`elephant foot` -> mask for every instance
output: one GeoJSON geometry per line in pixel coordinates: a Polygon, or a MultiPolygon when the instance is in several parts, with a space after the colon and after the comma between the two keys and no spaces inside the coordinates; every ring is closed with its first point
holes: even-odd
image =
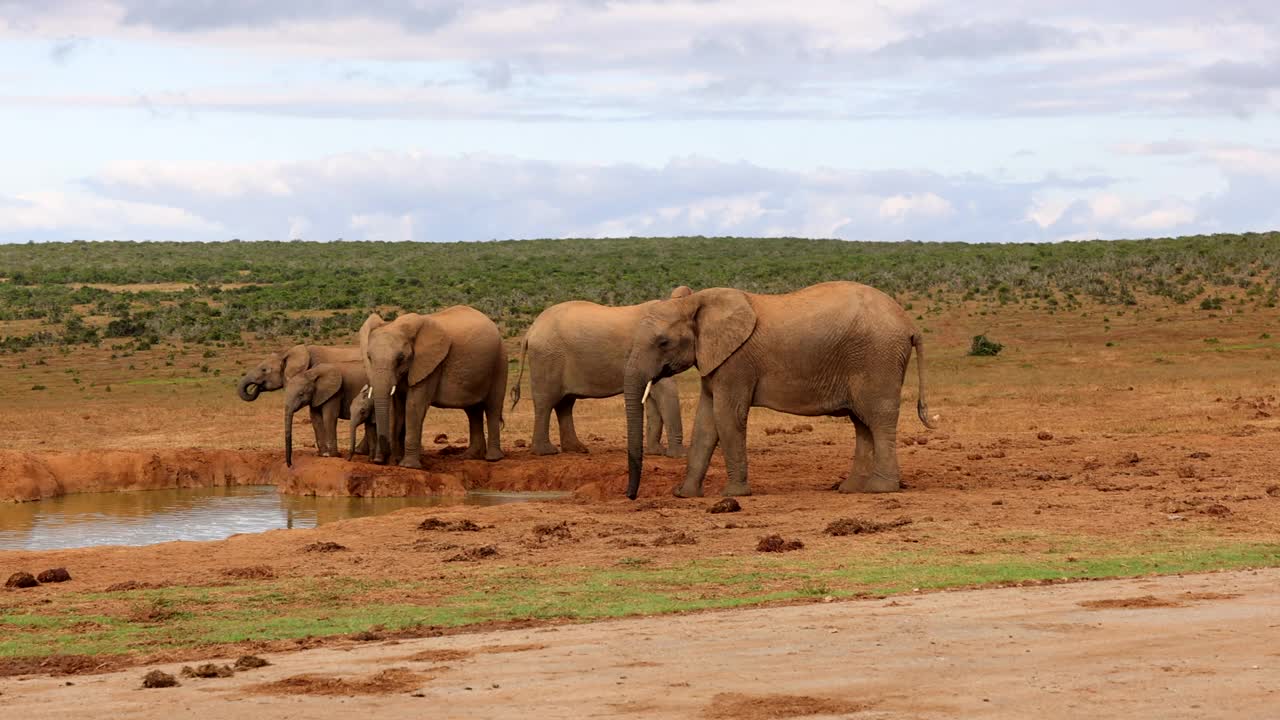
{"type": "Polygon", "coordinates": [[[328,451],[320,451],[318,455],[320,456],[318,457],[331,457],[334,455],[328,451]]]}
{"type": "Polygon", "coordinates": [[[490,449],[486,454],[484,458],[486,461],[495,462],[499,461],[505,458],[505,453],[499,449],[490,449]]]}
{"type": "Polygon", "coordinates": [[[681,445],[682,446],[672,446],[667,449],[664,454],[668,457],[675,458],[683,458],[687,456],[687,448],[681,445]]]}
{"type": "Polygon", "coordinates": [[[869,477],[859,479],[850,477],[838,486],[838,491],[842,493],[877,493],[896,492],[900,490],[899,478],[873,475],[869,477]]]}
{"type": "Polygon", "coordinates": [[[660,445],[648,447],[644,450],[644,455],[649,456],[662,456],[666,455],[666,449],[660,445]]]}
{"type": "Polygon", "coordinates": [[[399,463],[400,467],[415,469],[423,469],[423,466],[419,457],[415,456],[405,456],[399,463]]]}
{"type": "Polygon", "coordinates": [[[572,441],[566,443],[562,441],[562,450],[565,452],[584,454],[589,454],[589,449],[580,442],[572,441]]]}
{"type": "Polygon", "coordinates": [[[750,489],[747,484],[744,482],[739,484],[734,484],[732,483],[726,486],[722,494],[725,497],[742,497],[749,496],[752,494],[750,489]]]}
{"type": "Polygon", "coordinates": [[[703,491],[701,485],[692,486],[687,483],[676,488],[673,493],[676,497],[683,498],[690,498],[703,497],[703,491]]]}
{"type": "Polygon", "coordinates": [[[486,454],[485,449],[472,446],[461,455],[462,459],[471,460],[486,459],[486,454]]]}
{"type": "Polygon", "coordinates": [[[543,445],[535,444],[532,451],[534,455],[546,456],[559,454],[560,450],[553,445],[547,444],[543,445]]]}

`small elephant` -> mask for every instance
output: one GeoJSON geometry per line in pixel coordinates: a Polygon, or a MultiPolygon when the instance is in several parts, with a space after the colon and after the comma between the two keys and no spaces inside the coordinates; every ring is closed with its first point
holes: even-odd
{"type": "Polygon", "coordinates": [[[506,352],[496,325],[485,315],[468,306],[455,306],[430,314],[405,314],[388,323],[375,313],[370,315],[360,330],[361,348],[373,395],[379,454],[398,455],[391,441],[395,434],[393,420],[396,390],[402,389],[404,433],[402,467],[421,468],[422,425],[429,406],[465,409],[470,425],[470,444],[463,458],[501,460],[501,427],[508,366],[506,352]],[[484,426],[487,419],[489,437],[486,443],[484,426]]]}
{"type": "MultiPolygon", "coordinates": [[[[293,435],[292,431],[294,414],[304,406],[310,407],[312,424],[317,436],[317,448],[321,457],[338,456],[337,423],[343,410],[350,407],[353,401],[368,381],[362,365],[348,364],[319,364],[290,378],[285,387],[285,456],[287,465],[292,466],[293,435]]],[[[355,426],[353,422],[351,432],[354,439],[355,426]]]]}
{"type": "MultiPolygon", "coordinates": [[[[551,455],[560,452],[549,440],[550,412],[555,411],[559,428],[560,446],[564,451],[586,453],[588,449],[577,436],[573,416],[574,406],[578,398],[607,398],[623,393],[624,370],[637,325],[653,306],[665,301],[656,300],[636,305],[612,307],[585,301],[570,301],[551,306],[542,312],[530,327],[522,344],[522,362],[512,393],[512,409],[520,399],[525,356],[530,372],[534,411],[533,452],[538,455],[551,455]]],[[[654,383],[651,392],[652,402],[645,403],[648,420],[645,453],[682,458],[685,454],[679,395],[675,378],[665,378],[654,383]],[[668,446],[664,449],[660,440],[664,426],[668,433],[668,446]]],[[[679,286],[672,291],[670,298],[685,298],[692,292],[687,286],[679,286]]]]}
{"type": "MultiPolygon", "coordinates": [[[[350,421],[350,448],[349,459],[359,454],[356,443],[357,427],[362,425],[366,428],[362,445],[377,437],[372,386],[365,385],[351,402],[349,409],[350,421]]],[[[393,399],[393,408],[399,408],[392,412],[392,432],[395,440],[390,446],[397,452],[402,452],[404,441],[403,407],[404,391],[398,389],[397,397],[393,399]]],[[[390,462],[397,463],[402,458],[396,453],[385,459],[378,453],[378,444],[375,439],[371,444],[374,449],[371,459],[378,463],[390,462]]]]}
{"type": "MultiPolygon", "coordinates": [[[[301,372],[320,364],[352,364],[363,367],[359,347],[345,347],[306,345],[299,344],[283,352],[271,353],[242,377],[237,386],[237,394],[240,399],[249,402],[255,401],[260,393],[281,390],[290,378],[301,372]]],[[[367,453],[367,437],[361,441],[359,450],[361,454],[367,453]]],[[[321,445],[320,429],[315,427],[317,448],[321,445]]],[[[347,408],[343,406],[340,418],[347,418],[347,408]]]]}
{"type": "Polygon", "coordinates": [[[732,289],[711,289],[653,305],[636,329],[624,371],[628,442],[629,498],[636,498],[642,473],[643,396],[649,384],[696,366],[703,378],[683,486],[674,493],[681,497],[701,496],[707,467],[717,444],[723,451],[729,480],[724,495],[748,495],[746,448],[747,417],[750,407],[759,406],[798,415],[849,417],[856,429],[856,448],[848,478],[838,487],[841,492],[886,492],[900,489],[896,437],[902,385],[912,350],[916,351],[919,388],[917,412],[925,427],[934,428],[925,399],[925,368],[922,337],[902,308],[887,294],[854,282],[827,282],[783,295],[752,294],[732,289]]]}

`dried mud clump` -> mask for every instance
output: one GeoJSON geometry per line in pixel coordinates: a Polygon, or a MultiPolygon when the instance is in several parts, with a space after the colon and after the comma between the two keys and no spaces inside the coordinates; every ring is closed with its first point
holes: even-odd
{"type": "Polygon", "coordinates": [[[268,694],[333,696],[377,695],[403,693],[417,688],[423,678],[405,668],[389,668],[366,678],[350,679],[316,675],[299,675],[258,686],[256,692],[268,694]]]}
{"type": "Polygon", "coordinates": [[[417,526],[417,530],[428,531],[440,530],[452,532],[477,532],[483,529],[480,525],[468,519],[464,519],[452,522],[448,522],[435,518],[427,518],[417,526]]]}
{"type": "Polygon", "coordinates": [[[238,671],[243,671],[261,668],[271,665],[270,662],[260,657],[252,655],[246,655],[237,659],[234,664],[234,669],[238,671]]]}
{"type": "Polygon", "coordinates": [[[708,508],[707,512],[711,514],[719,514],[740,512],[742,508],[738,500],[731,498],[723,498],[708,508]]]}
{"type": "Polygon", "coordinates": [[[697,539],[692,535],[683,531],[676,531],[662,533],[654,539],[652,544],[656,547],[680,545],[693,545],[697,544],[697,539]]]}
{"type": "Polygon", "coordinates": [[[1085,608],[1097,610],[1102,609],[1130,609],[1153,608],[1165,608],[1178,607],[1182,604],[1176,601],[1163,599],[1150,595],[1130,598],[1117,598],[1078,602],[1078,605],[1085,608]]]}
{"type": "Polygon", "coordinates": [[[541,524],[534,527],[532,532],[536,539],[540,541],[552,540],[563,541],[567,541],[572,539],[573,535],[566,520],[561,522],[552,524],[541,524]]]}
{"type": "Polygon", "coordinates": [[[24,571],[19,571],[11,575],[5,583],[5,588],[13,588],[20,589],[34,587],[39,584],[35,577],[29,573],[24,571]]]}
{"type": "Polygon", "coordinates": [[[799,550],[804,548],[804,543],[799,540],[786,540],[780,535],[774,534],[760,538],[756,548],[758,552],[773,552],[778,553],[799,550]]]}
{"type": "Polygon", "coordinates": [[[142,687],[149,689],[174,687],[179,685],[177,679],[172,675],[159,670],[152,670],[144,675],[142,681],[142,687]]]}
{"type": "Polygon", "coordinates": [[[433,439],[433,444],[448,444],[449,439],[446,433],[441,433],[436,435],[433,439]]]}
{"type": "Polygon", "coordinates": [[[72,578],[68,571],[64,568],[59,567],[46,570],[40,573],[36,578],[39,583],[58,583],[70,581],[72,578]]]}
{"type": "Polygon", "coordinates": [[[1213,517],[1226,517],[1232,514],[1232,512],[1227,506],[1220,504],[1211,504],[1199,510],[1200,513],[1213,517]]]}
{"type": "Polygon", "coordinates": [[[271,567],[263,565],[251,566],[225,569],[221,573],[228,578],[249,580],[254,579],[275,579],[276,573],[271,567]]]}
{"type": "Polygon", "coordinates": [[[780,435],[793,435],[813,432],[814,428],[811,424],[804,423],[797,424],[789,428],[778,426],[765,427],[764,431],[767,436],[780,435]]]}
{"type": "Polygon", "coordinates": [[[234,676],[234,669],[229,665],[224,664],[220,665],[212,663],[207,663],[195,667],[185,666],[181,669],[180,673],[182,677],[191,678],[225,678],[234,676]]]}
{"type": "Polygon", "coordinates": [[[467,549],[445,559],[445,562],[470,562],[477,561],[494,557],[498,555],[498,551],[496,547],[492,545],[487,545],[467,549]]]}
{"type": "Polygon", "coordinates": [[[832,716],[845,716],[865,711],[869,706],[835,699],[785,695],[749,695],[734,693],[723,693],[715,695],[701,716],[710,720],[776,720],[817,715],[832,716]]]}
{"type": "Polygon", "coordinates": [[[903,517],[889,522],[880,522],[855,518],[843,518],[832,522],[824,529],[823,533],[834,536],[844,536],[860,534],[872,534],[907,525],[913,522],[910,518],[903,517]]]}
{"type": "Polygon", "coordinates": [[[1040,431],[1037,435],[1037,439],[1044,441],[1049,441],[1054,439],[1054,435],[1047,431],[1040,431]]]}
{"type": "Polygon", "coordinates": [[[350,550],[346,546],[330,541],[323,541],[308,544],[302,548],[304,552],[309,552],[330,553],[350,550]]]}

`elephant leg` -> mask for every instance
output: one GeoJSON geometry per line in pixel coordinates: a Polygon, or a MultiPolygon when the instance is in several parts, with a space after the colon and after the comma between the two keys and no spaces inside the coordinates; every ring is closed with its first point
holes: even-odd
{"type": "Polygon", "coordinates": [[[369,424],[364,424],[365,431],[361,439],[354,452],[354,454],[365,455],[370,455],[370,445],[369,424]]]}
{"type": "Polygon", "coordinates": [[[327,457],[339,457],[337,429],[340,411],[340,399],[326,403],[321,409],[321,415],[325,445],[321,455],[327,457]]]}
{"type": "Polygon", "coordinates": [[[666,456],[678,458],[686,456],[687,452],[684,442],[680,403],[678,389],[674,378],[668,378],[654,385],[656,391],[660,385],[662,389],[658,399],[660,414],[667,432],[667,443],[666,456]]]}
{"type": "Polygon", "coordinates": [[[422,383],[409,389],[405,405],[404,420],[405,431],[403,456],[399,464],[402,467],[421,469],[422,433],[425,416],[432,400],[438,383],[438,377],[430,377],[422,383]]]}
{"type": "Polygon", "coordinates": [[[556,414],[559,427],[561,449],[566,452],[585,453],[589,452],[588,448],[581,442],[576,434],[573,417],[573,408],[576,401],[575,397],[570,396],[562,399],[555,407],[556,414]]]}
{"type": "Polygon", "coordinates": [[[689,450],[684,484],[674,492],[677,497],[701,497],[703,493],[703,485],[712,455],[718,443],[718,433],[714,415],[714,400],[704,379],[695,417],[692,441],[689,450]]]}
{"type": "Polygon", "coordinates": [[[715,406],[714,418],[719,442],[725,461],[727,474],[727,483],[723,493],[726,497],[751,495],[747,478],[746,438],[747,422],[750,404],[747,398],[730,396],[727,400],[723,391],[715,406]]]}
{"type": "Polygon", "coordinates": [[[873,469],[864,491],[873,493],[886,492],[895,492],[901,489],[900,478],[900,470],[898,462],[896,442],[897,426],[895,413],[893,421],[882,421],[871,428],[874,439],[874,458],[873,469]]]}
{"type": "Polygon", "coordinates": [[[323,456],[326,446],[323,428],[323,419],[319,408],[310,407],[310,419],[315,439],[315,445],[318,455],[323,456]]]}
{"type": "Polygon", "coordinates": [[[645,405],[645,455],[665,455],[665,449],[661,442],[661,438],[663,427],[662,411],[657,397],[658,391],[656,382],[648,401],[645,405]]]}
{"type": "Polygon", "coordinates": [[[870,427],[855,415],[850,417],[855,427],[856,437],[855,451],[850,471],[847,479],[840,484],[839,491],[843,493],[865,492],[865,488],[872,475],[874,457],[873,446],[874,440],[870,427]]]}
{"type": "Polygon", "coordinates": [[[554,406],[560,398],[554,398],[535,392],[534,397],[534,425],[532,450],[535,455],[552,455],[557,454],[561,451],[550,442],[549,433],[550,417],[554,406]]]}
{"type": "Polygon", "coordinates": [[[485,457],[486,445],[483,428],[484,426],[483,407],[479,405],[464,408],[468,419],[470,437],[468,447],[462,458],[467,459],[481,459],[485,457]]]}
{"type": "Polygon", "coordinates": [[[488,441],[485,457],[487,461],[495,462],[505,457],[502,447],[501,433],[503,420],[504,400],[506,381],[504,376],[501,382],[495,382],[492,390],[484,408],[484,414],[487,420],[488,428],[488,441]]]}

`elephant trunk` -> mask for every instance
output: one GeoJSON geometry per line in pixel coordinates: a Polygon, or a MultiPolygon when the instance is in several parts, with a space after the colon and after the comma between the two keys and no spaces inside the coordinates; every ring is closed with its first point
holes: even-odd
{"type": "Polygon", "coordinates": [[[239,383],[237,389],[237,393],[240,399],[244,401],[251,402],[256,400],[261,389],[259,384],[253,381],[246,375],[239,383]]]}
{"type": "Polygon", "coordinates": [[[375,390],[374,402],[375,410],[375,419],[378,447],[380,451],[379,455],[385,462],[390,460],[391,436],[391,413],[389,408],[390,400],[389,394],[380,394],[375,390]]]}
{"type": "Polygon", "coordinates": [[[629,369],[625,377],[624,388],[625,408],[627,431],[628,482],[627,497],[633,500],[637,498],[642,472],[643,454],[644,411],[642,397],[648,382],[643,373],[629,369]]]}
{"type": "Polygon", "coordinates": [[[287,466],[292,468],[293,436],[293,416],[297,408],[286,402],[284,420],[285,442],[285,457],[287,466]]]}
{"type": "MultiPolygon", "coordinates": [[[[356,442],[358,426],[362,424],[363,418],[357,419],[356,413],[352,413],[352,417],[350,421],[350,450],[348,456],[348,460],[353,460],[356,453],[357,441],[356,442]]],[[[366,439],[369,432],[366,427],[366,439]]]]}

